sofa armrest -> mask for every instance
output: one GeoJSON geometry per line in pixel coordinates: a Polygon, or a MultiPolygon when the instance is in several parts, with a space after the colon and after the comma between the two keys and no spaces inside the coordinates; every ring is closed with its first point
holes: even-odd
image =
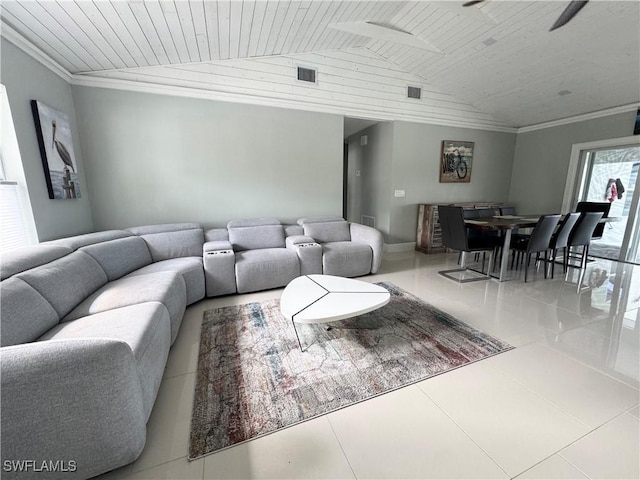
{"type": "Polygon", "coordinates": [[[34,460],[38,466],[45,462],[64,462],[63,466],[76,471],[33,472],[23,473],[3,471],[3,478],[61,478],[88,478],[132,462],[141,454],[146,438],[146,416],[144,411],[142,390],[134,354],[126,343],[115,339],[88,338],[82,339],[37,342],[0,348],[2,408],[1,415],[2,429],[1,448],[3,469],[7,461],[34,460]]]}
{"type": "Polygon", "coordinates": [[[211,252],[229,250],[234,251],[231,242],[227,241],[210,241],[204,243],[203,248],[203,253],[205,254],[211,252]]]}
{"type": "Polygon", "coordinates": [[[288,248],[292,247],[296,245],[305,244],[310,244],[317,243],[312,237],[304,235],[294,235],[286,238],[286,247],[288,248]]]}
{"type": "Polygon", "coordinates": [[[366,243],[371,247],[373,254],[371,273],[377,273],[381,265],[383,253],[383,236],[381,232],[374,228],[356,223],[350,223],[350,232],[352,241],[366,243]]]}
{"type": "Polygon", "coordinates": [[[205,277],[206,293],[207,297],[211,297],[228,294],[236,293],[235,262],[235,254],[231,242],[227,241],[210,241],[203,244],[203,261],[205,273],[205,277]]]}
{"type": "Polygon", "coordinates": [[[322,246],[319,244],[311,237],[303,235],[294,235],[286,238],[286,248],[295,251],[298,256],[300,264],[300,275],[318,274],[322,274],[323,269],[322,264],[322,246]]]}

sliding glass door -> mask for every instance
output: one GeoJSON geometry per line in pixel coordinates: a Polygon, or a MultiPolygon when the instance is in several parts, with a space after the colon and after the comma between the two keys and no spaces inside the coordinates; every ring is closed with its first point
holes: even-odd
{"type": "Polygon", "coordinates": [[[609,216],[614,220],[606,224],[602,238],[593,240],[589,252],[591,256],[640,264],[640,230],[638,216],[638,198],[640,194],[640,147],[636,145],[622,145],[581,150],[578,168],[578,181],[576,185],[573,209],[579,201],[598,202],[608,202],[611,206],[609,216]]]}

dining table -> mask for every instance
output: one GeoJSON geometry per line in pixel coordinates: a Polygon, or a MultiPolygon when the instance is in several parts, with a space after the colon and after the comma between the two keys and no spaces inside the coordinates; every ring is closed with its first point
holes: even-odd
{"type": "Polygon", "coordinates": [[[471,219],[465,219],[465,225],[469,228],[481,230],[497,230],[502,232],[503,241],[502,254],[500,265],[500,271],[497,280],[501,282],[507,280],[507,270],[512,232],[519,229],[526,228],[534,228],[538,221],[541,215],[528,215],[524,216],[508,215],[497,215],[489,217],[483,217],[471,219]]]}
{"type": "MultiPolygon", "coordinates": [[[[484,217],[469,219],[465,219],[465,225],[469,228],[483,230],[495,230],[503,232],[503,242],[499,275],[495,278],[501,282],[508,280],[507,275],[507,270],[512,232],[515,230],[535,227],[539,219],[543,215],[537,214],[532,214],[528,215],[496,215],[489,217],[484,217]]],[[[608,223],[620,221],[621,217],[603,217],[599,223],[608,223]]]]}

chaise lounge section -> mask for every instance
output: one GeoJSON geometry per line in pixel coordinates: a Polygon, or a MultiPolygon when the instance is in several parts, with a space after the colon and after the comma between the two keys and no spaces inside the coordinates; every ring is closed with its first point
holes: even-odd
{"type": "MultiPolygon", "coordinates": [[[[204,297],[204,272],[200,255],[195,262],[200,265],[199,273],[187,257],[168,258],[193,252],[195,245],[177,252],[157,245],[173,245],[173,233],[184,230],[184,225],[162,226],[151,241],[130,231],[107,231],[73,237],[14,251],[2,258],[0,296],[2,327],[0,339],[2,364],[2,460],[32,459],[37,462],[74,460],[74,471],[65,472],[65,478],[88,478],[134,461],[144,448],[147,422],[156,398],[171,344],[175,341],[187,304],[204,297]]],[[[60,472],[3,472],[3,478],[59,478],[60,472]]],[[[197,249],[202,252],[202,240],[197,249]]]]}

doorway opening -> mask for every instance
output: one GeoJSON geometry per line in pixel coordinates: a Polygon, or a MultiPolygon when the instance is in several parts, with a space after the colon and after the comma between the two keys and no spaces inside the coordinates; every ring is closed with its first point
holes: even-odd
{"type": "Polygon", "coordinates": [[[363,187],[363,176],[361,175],[363,168],[362,152],[357,151],[357,146],[362,147],[361,137],[351,138],[361,133],[368,128],[380,122],[378,120],[348,117],[344,117],[343,142],[343,199],[342,208],[343,218],[349,221],[358,223],[362,223],[363,187]],[[354,149],[350,157],[350,141],[354,149]]]}

